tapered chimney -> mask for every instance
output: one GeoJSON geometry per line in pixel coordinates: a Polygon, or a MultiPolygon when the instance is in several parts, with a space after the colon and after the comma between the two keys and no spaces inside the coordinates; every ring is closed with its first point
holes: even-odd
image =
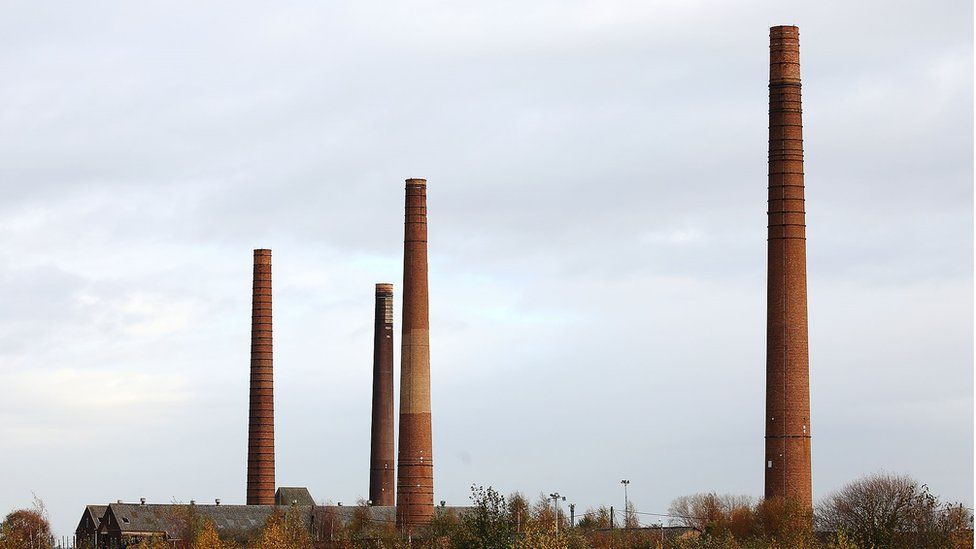
{"type": "Polygon", "coordinates": [[[777,26],[770,29],[768,218],[767,341],[766,386],[765,497],[789,500],[812,509],[811,436],[806,278],[804,178],[798,28],[794,26],[777,26]]]}
{"type": "Polygon", "coordinates": [[[398,527],[409,531],[412,527],[428,523],[433,515],[433,483],[429,345],[426,196],[426,179],[406,179],[403,300],[401,350],[400,408],[396,522],[398,527]]]}
{"type": "Polygon", "coordinates": [[[393,321],[393,284],[380,283],[375,286],[374,350],[373,359],[373,379],[369,499],[373,505],[384,506],[393,506],[395,501],[394,436],[393,321]]]}
{"type": "Polygon", "coordinates": [[[251,347],[247,478],[246,504],[251,505],[271,505],[275,504],[274,421],[272,343],[272,304],[271,249],[255,249],[254,253],[253,276],[251,347]]]}

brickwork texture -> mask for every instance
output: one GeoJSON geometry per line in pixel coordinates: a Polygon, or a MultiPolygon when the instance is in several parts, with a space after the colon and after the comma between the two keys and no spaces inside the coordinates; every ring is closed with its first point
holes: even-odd
{"type": "Polygon", "coordinates": [[[406,183],[403,296],[401,350],[400,413],[397,467],[396,520],[398,528],[409,531],[412,527],[428,523],[433,516],[433,479],[429,344],[427,231],[426,179],[407,179],[406,183]]]}
{"type": "Polygon", "coordinates": [[[778,26],[770,29],[768,223],[767,336],[765,446],[765,498],[786,498],[812,509],[811,438],[807,310],[804,176],[798,27],[778,26]]]}
{"type": "Polygon", "coordinates": [[[274,505],[275,482],[274,421],[272,339],[272,295],[271,250],[258,249],[254,251],[253,276],[250,381],[246,501],[248,505],[274,505]]]}
{"type": "Polygon", "coordinates": [[[374,345],[370,466],[369,499],[374,506],[391,506],[395,505],[394,430],[393,311],[393,284],[381,283],[375,285],[374,345]]]}

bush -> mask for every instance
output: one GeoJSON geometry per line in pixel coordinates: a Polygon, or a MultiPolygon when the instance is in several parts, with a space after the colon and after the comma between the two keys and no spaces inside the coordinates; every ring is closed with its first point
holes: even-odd
{"type": "Polygon", "coordinates": [[[880,473],[867,476],[850,483],[824,499],[817,509],[816,517],[818,528],[843,535],[847,539],[863,547],[972,547],[972,516],[960,503],[942,503],[928,488],[909,476],[880,473]]]}

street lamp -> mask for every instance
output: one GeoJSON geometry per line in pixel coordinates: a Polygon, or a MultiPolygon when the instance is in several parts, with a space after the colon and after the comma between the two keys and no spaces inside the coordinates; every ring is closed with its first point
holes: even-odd
{"type": "Polygon", "coordinates": [[[561,500],[565,501],[565,497],[560,495],[557,491],[548,496],[553,499],[554,503],[555,513],[555,531],[558,536],[559,530],[559,506],[558,502],[561,500]]]}
{"type": "Polygon", "coordinates": [[[628,520],[630,511],[629,506],[628,492],[627,491],[630,480],[624,479],[619,482],[623,485],[625,494],[624,523],[624,528],[628,528],[628,520]]]}

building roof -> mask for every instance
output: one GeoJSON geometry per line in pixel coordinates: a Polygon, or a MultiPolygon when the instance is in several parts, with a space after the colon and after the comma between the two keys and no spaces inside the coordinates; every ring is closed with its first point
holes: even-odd
{"type": "Polygon", "coordinates": [[[107,511],[114,516],[114,522],[122,533],[134,534],[141,533],[161,533],[172,539],[179,538],[186,523],[186,513],[195,513],[199,516],[212,520],[217,531],[238,530],[250,530],[260,528],[274,511],[275,506],[265,505],[199,505],[169,504],[123,504],[110,504],[107,511]]]}
{"type": "Polygon", "coordinates": [[[107,508],[107,505],[87,505],[76,529],[76,532],[82,531],[91,532],[97,531],[103,517],[107,508]]]}
{"type": "Polygon", "coordinates": [[[276,505],[289,505],[296,504],[300,506],[314,506],[315,502],[309,491],[306,487],[279,487],[276,492],[275,497],[275,501],[276,505]]]}
{"type": "Polygon", "coordinates": [[[85,512],[89,514],[92,518],[95,524],[98,525],[108,507],[107,505],[87,505],[85,512]]]}
{"type": "MultiPolygon", "coordinates": [[[[325,506],[315,506],[313,510],[314,518],[319,522],[332,516],[341,523],[348,523],[353,520],[358,510],[367,509],[369,514],[369,518],[372,522],[395,524],[396,520],[396,506],[370,506],[364,507],[360,505],[346,506],[327,505],[325,506]]],[[[467,512],[473,507],[445,506],[435,506],[435,516],[444,513],[453,513],[459,516],[467,512]]]]}
{"type": "MultiPolygon", "coordinates": [[[[212,521],[218,532],[253,531],[261,528],[276,509],[282,512],[297,508],[309,524],[331,519],[343,523],[350,523],[363,508],[368,511],[370,521],[393,524],[396,520],[396,508],[392,506],[317,506],[295,505],[283,506],[261,505],[225,505],[116,503],[105,506],[88,506],[85,512],[95,512],[99,509],[106,509],[104,516],[109,518],[99,528],[103,534],[118,528],[119,533],[131,535],[161,534],[170,539],[179,539],[186,527],[187,513],[194,513],[198,516],[212,521]]],[[[438,507],[434,508],[436,514],[448,512],[462,514],[471,507],[438,507]]],[[[302,488],[306,497],[311,498],[306,489],[302,488]]]]}
{"type": "Polygon", "coordinates": [[[328,506],[316,506],[314,509],[315,518],[319,521],[332,517],[340,523],[347,523],[353,520],[357,513],[364,509],[368,511],[369,519],[374,522],[395,524],[396,518],[396,508],[392,506],[362,506],[360,505],[348,506],[326,505],[328,506]]]}

